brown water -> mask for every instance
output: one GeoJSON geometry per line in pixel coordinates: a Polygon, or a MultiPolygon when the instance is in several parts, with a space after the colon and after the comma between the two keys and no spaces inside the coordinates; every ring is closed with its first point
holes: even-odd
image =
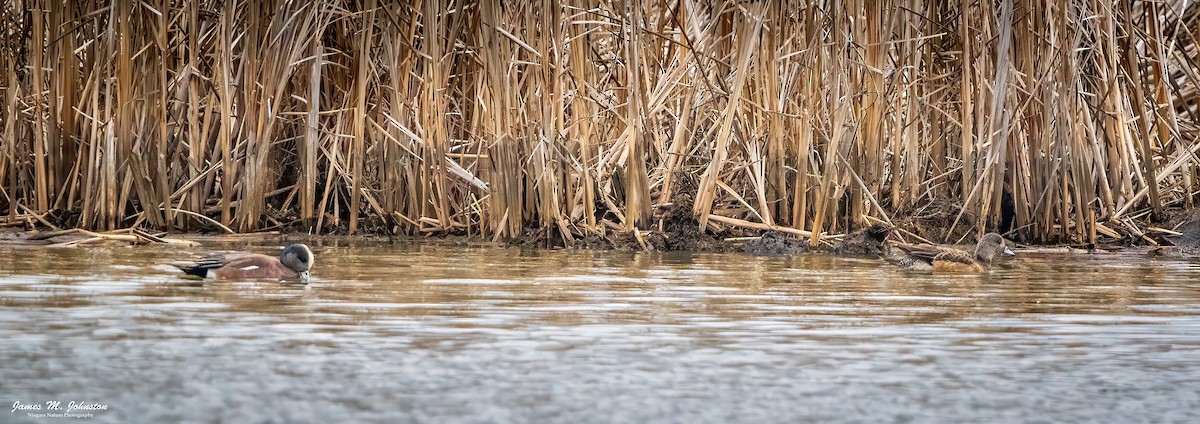
{"type": "MultiPolygon", "coordinates": [[[[629,422],[1200,422],[1200,262],[1120,256],[1023,256],[981,276],[934,276],[901,272],[876,261],[827,257],[759,258],[733,254],[655,254],[327,241],[314,246],[318,259],[312,284],[196,282],[161,264],[185,258],[192,252],[150,247],[59,249],[0,246],[0,418],[0,422],[52,422],[10,410],[14,402],[32,404],[55,400],[107,404],[107,411],[92,411],[95,422],[629,422]]],[[[284,243],[276,240],[239,248],[267,251],[284,243]]]]}

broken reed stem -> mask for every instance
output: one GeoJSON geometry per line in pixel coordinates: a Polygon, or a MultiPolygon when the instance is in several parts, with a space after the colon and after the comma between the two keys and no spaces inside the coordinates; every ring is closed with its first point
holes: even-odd
{"type": "Polygon", "coordinates": [[[130,228],[100,233],[78,228],[35,233],[25,239],[30,240],[47,240],[53,238],[75,234],[82,234],[87,238],[51,244],[50,247],[69,247],[101,241],[116,241],[134,243],[155,243],[186,246],[196,246],[200,244],[196,241],[162,237],[149,233],[137,228],[130,228]]]}

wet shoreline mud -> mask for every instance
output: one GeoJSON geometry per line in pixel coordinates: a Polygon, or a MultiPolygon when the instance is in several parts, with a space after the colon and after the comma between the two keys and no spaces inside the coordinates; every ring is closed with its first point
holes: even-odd
{"type": "MultiPolygon", "coordinates": [[[[630,251],[741,253],[754,256],[790,256],[808,254],[824,254],[853,257],[885,257],[890,242],[921,243],[966,247],[975,243],[975,236],[960,228],[950,235],[946,218],[933,215],[909,216],[896,219],[896,226],[880,222],[844,234],[822,235],[814,247],[811,238],[789,228],[766,229],[726,227],[721,231],[700,231],[698,220],[678,208],[654,215],[653,225],[629,231],[613,226],[600,233],[563,235],[560,230],[529,227],[519,236],[508,239],[491,239],[477,235],[439,234],[420,236],[367,233],[351,235],[336,233],[316,235],[295,231],[267,231],[250,233],[202,232],[161,232],[131,228],[105,232],[48,227],[52,222],[34,222],[0,227],[0,244],[64,247],[110,244],[143,244],[162,243],[189,246],[280,239],[387,241],[411,243],[435,243],[479,247],[518,247],[544,249],[577,249],[630,251]]],[[[1108,238],[1098,244],[1023,244],[1012,240],[1015,250],[1028,253],[1137,253],[1155,257],[1182,258],[1200,258],[1200,213],[1179,211],[1169,219],[1157,225],[1150,225],[1142,237],[1108,238]]]]}
{"type": "MultiPolygon", "coordinates": [[[[362,216],[355,234],[347,234],[347,228],[334,226],[316,234],[305,230],[299,221],[278,224],[268,231],[239,233],[211,218],[204,224],[182,231],[164,231],[142,228],[141,221],[133,222],[134,227],[101,233],[72,227],[80,223],[79,214],[68,210],[55,210],[44,214],[0,215],[0,243],[72,246],[104,242],[159,243],[163,237],[179,239],[171,243],[209,240],[228,241],[243,238],[267,237],[360,238],[366,240],[401,240],[416,241],[441,240],[472,245],[509,246],[549,249],[586,249],[628,251],[737,252],[760,256],[787,256],[811,253],[823,253],[841,256],[880,257],[886,253],[887,241],[961,246],[974,245],[978,227],[962,216],[962,207],[951,200],[940,198],[886,219],[864,216],[862,222],[832,221],[830,231],[815,237],[808,231],[785,226],[775,226],[712,214],[703,228],[692,209],[693,197],[685,192],[677,192],[668,203],[656,205],[648,216],[632,229],[617,223],[626,220],[607,209],[596,214],[594,228],[575,221],[547,227],[528,223],[512,237],[497,237],[469,227],[451,231],[414,233],[384,222],[375,215],[362,216]]],[[[1020,238],[1019,228],[1010,220],[997,223],[1001,227],[987,229],[1001,234],[1018,249],[1103,253],[1133,249],[1170,257],[1200,257],[1200,209],[1170,209],[1152,219],[1147,217],[1136,223],[1130,221],[1095,223],[1097,227],[1121,229],[1091,235],[1091,241],[1074,238],[1064,229],[1059,243],[1030,243],[1020,238]]]]}

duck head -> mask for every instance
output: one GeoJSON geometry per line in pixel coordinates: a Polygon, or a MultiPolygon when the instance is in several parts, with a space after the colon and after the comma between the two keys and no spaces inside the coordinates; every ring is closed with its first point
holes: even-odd
{"type": "Polygon", "coordinates": [[[284,265],[298,272],[303,280],[307,281],[309,277],[309,270],[315,262],[315,258],[309,247],[304,244],[292,244],[287,246],[281,251],[280,262],[284,265]]]}
{"type": "Polygon", "coordinates": [[[984,263],[990,263],[995,257],[1000,255],[1011,256],[1016,254],[1012,250],[1007,247],[1004,238],[996,233],[987,233],[979,240],[975,252],[976,259],[984,263]]]}

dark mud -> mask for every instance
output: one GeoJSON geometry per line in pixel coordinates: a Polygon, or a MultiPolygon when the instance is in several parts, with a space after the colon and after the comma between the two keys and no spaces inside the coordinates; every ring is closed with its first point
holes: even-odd
{"type": "Polygon", "coordinates": [[[845,256],[883,256],[886,252],[886,241],[892,230],[891,226],[884,224],[875,224],[871,226],[851,233],[836,242],[830,250],[833,254],[845,256]]]}
{"type": "MultiPolygon", "coordinates": [[[[700,230],[700,224],[691,212],[690,206],[693,202],[691,195],[681,194],[673,197],[670,203],[656,209],[648,223],[635,231],[608,230],[604,235],[594,233],[582,234],[572,233],[569,237],[565,237],[558,228],[545,228],[527,227],[523,235],[513,240],[514,244],[529,247],[556,248],[605,249],[624,251],[730,251],[734,248],[723,239],[735,234],[731,233],[711,234],[700,230]]],[[[615,218],[606,215],[602,209],[599,219],[615,218]]]]}
{"type": "MultiPolygon", "coordinates": [[[[958,224],[955,228],[951,229],[959,215],[962,209],[960,205],[946,198],[938,198],[933,201],[917,209],[910,214],[894,217],[893,222],[897,227],[903,228],[925,239],[937,242],[955,242],[966,237],[970,237],[972,229],[965,217],[958,224]]],[[[966,242],[974,240],[963,240],[966,242]]]]}
{"type": "Polygon", "coordinates": [[[742,246],[742,251],[751,255],[766,256],[786,256],[807,253],[809,250],[806,240],[800,239],[788,234],[776,231],[767,231],[760,238],[748,241],[742,246]]]}
{"type": "Polygon", "coordinates": [[[1179,236],[1170,236],[1166,239],[1178,247],[1200,248],[1200,210],[1177,213],[1167,221],[1167,227],[1183,234],[1179,236]]]}
{"type": "MultiPolygon", "coordinates": [[[[570,234],[563,235],[561,227],[527,226],[520,237],[494,242],[466,233],[425,236],[394,236],[382,225],[364,225],[360,235],[349,236],[330,233],[322,238],[380,239],[417,241],[426,240],[460,240],[464,243],[536,248],[638,251],[742,252],[750,255],[781,256],[821,253],[841,256],[880,257],[887,255],[887,241],[893,228],[900,228],[933,242],[974,244],[973,227],[966,218],[954,225],[961,207],[947,200],[933,201],[906,214],[891,217],[895,227],[879,224],[856,230],[836,240],[811,248],[807,239],[789,233],[739,228],[732,228],[716,233],[703,231],[691,211],[692,199],[689,195],[676,195],[669,204],[659,206],[640,228],[634,231],[623,231],[612,223],[618,221],[616,213],[607,213],[596,217],[602,222],[607,221],[603,232],[586,231],[580,227],[569,227],[570,234]]],[[[1154,225],[1180,233],[1179,235],[1147,234],[1156,240],[1158,247],[1142,239],[1125,238],[1082,248],[1097,253],[1121,251],[1139,251],[1152,256],[1200,258],[1200,211],[1173,210],[1167,213],[1154,225]]],[[[49,231],[41,222],[19,221],[0,227],[0,244],[60,244],[86,238],[82,233],[48,239],[38,239],[49,231]]],[[[256,237],[270,233],[278,236],[301,235],[306,231],[294,230],[237,235],[233,237],[256,237]]],[[[224,234],[207,235],[184,231],[182,238],[201,241],[214,236],[228,242],[224,234]]],[[[46,215],[58,225],[78,220],[71,214],[46,215]]],[[[153,232],[161,238],[168,233],[153,232]]],[[[104,241],[96,244],[112,244],[117,242],[104,241]]],[[[181,234],[172,232],[171,238],[181,234]]]]}

